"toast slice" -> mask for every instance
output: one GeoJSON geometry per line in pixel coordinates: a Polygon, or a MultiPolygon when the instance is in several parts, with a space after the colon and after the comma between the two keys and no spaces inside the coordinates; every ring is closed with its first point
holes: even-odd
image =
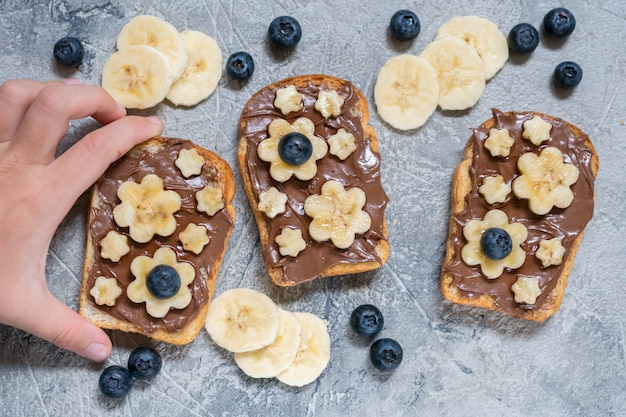
{"type": "Polygon", "coordinates": [[[558,310],[587,224],[592,218],[595,198],[594,183],[599,167],[598,156],[589,137],[577,127],[556,117],[534,112],[502,112],[493,109],[493,117],[475,129],[465,149],[463,158],[453,174],[449,228],[440,280],[440,288],[445,298],[455,303],[495,310],[521,318],[540,322],[545,320],[558,310]],[[530,197],[525,195],[525,183],[530,177],[541,178],[542,165],[536,165],[530,171],[518,161],[522,155],[531,152],[539,157],[549,148],[561,150],[563,164],[576,166],[578,177],[563,184],[572,191],[573,198],[569,204],[562,203],[549,189],[530,197]],[[483,245],[475,242],[470,251],[470,241],[477,242],[472,226],[465,230],[466,225],[473,220],[482,221],[480,234],[492,225],[484,221],[485,215],[491,210],[499,210],[505,213],[509,224],[516,223],[523,225],[527,234],[519,246],[513,239],[513,252],[501,261],[484,260],[483,245]],[[504,262],[501,275],[489,278],[488,263],[504,262]],[[499,134],[492,129],[509,134],[511,142],[495,140],[499,134]],[[546,207],[537,208],[537,202],[557,201],[548,212],[546,207]],[[498,178],[499,185],[484,186],[486,178],[498,178]],[[538,130],[535,134],[528,122],[533,119],[538,130]],[[517,252],[518,260],[513,261],[516,246],[522,250],[517,252]],[[494,143],[506,144],[500,150],[494,143]],[[533,296],[524,301],[524,294],[533,296]],[[524,283],[534,282],[529,288],[524,283]],[[540,138],[542,125],[544,137],[540,138]]]}
{"type": "Polygon", "coordinates": [[[80,294],[80,313],[99,327],[143,334],[156,340],[176,344],[185,344],[194,340],[204,323],[220,266],[234,225],[235,211],[231,203],[235,193],[234,175],[228,163],[216,154],[187,140],[162,137],[156,137],[137,146],[110,166],[94,186],[91,196],[82,284],[80,294]],[[157,298],[147,289],[146,278],[150,268],[162,264],[168,265],[180,272],[180,290],[173,296],[157,298]],[[210,190],[213,196],[210,210],[198,203],[202,198],[196,195],[202,190],[210,190]],[[119,197],[121,184],[129,185],[140,197],[134,200],[124,192],[124,201],[119,197]],[[146,178],[162,180],[162,188],[150,194],[146,178]],[[174,200],[174,207],[162,208],[159,202],[166,195],[174,200]],[[162,222],[170,229],[154,228],[162,222]],[[153,228],[146,236],[145,227],[153,228]],[[129,211],[132,220],[127,224],[129,211]],[[130,301],[129,294],[133,294],[134,301],[130,301]]]}
{"type": "MultiPolygon", "coordinates": [[[[244,107],[240,120],[240,139],[238,151],[238,163],[245,192],[252,208],[259,232],[266,267],[273,282],[281,286],[292,286],[320,277],[359,273],[378,268],[384,264],[389,255],[388,232],[384,212],[389,200],[382,186],[380,175],[380,158],[376,133],[368,123],[369,113],[366,97],[349,81],[325,75],[305,75],[285,79],[267,86],[253,95],[244,107]],[[322,195],[322,187],[329,182],[337,183],[350,195],[363,191],[366,203],[360,204],[350,213],[338,211],[334,219],[350,217],[345,223],[347,231],[340,231],[336,221],[325,232],[311,236],[310,228],[315,218],[305,203],[309,197],[322,195]],[[285,178],[271,172],[276,165],[277,172],[284,172],[285,164],[277,153],[275,141],[271,158],[260,159],[258,149],[261,142],[268,143],[299,129],[308,130],[315,152],[328,145],[328,152],[310,158],[302,165],[286,167],[293,172],[285,178]],[[297,171],[307,164],[312,164],[314,175],[310,176],[297,171]],[[360,212],[365,212],[371,221],[370,228],[354,219],[364,217],[360,212]],[[282,235],[287,228],[292,235],[300,233],[293,241],[282,235]],[[297,249],[287,249],[292,243],[297,249]],[[319,139],[323,140],[324,145],[319,145],[319,139]],[[336,231],[341,237],[332,236],[336,231]]],[[[339,186],[334,188],[343,195],[339,186]]]]}

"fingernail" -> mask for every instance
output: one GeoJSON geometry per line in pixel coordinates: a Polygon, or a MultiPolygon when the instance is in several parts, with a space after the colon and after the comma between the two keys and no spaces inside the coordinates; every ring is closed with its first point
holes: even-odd
{"type": "Polygon", "coordinates": [[[106,360],[109,355],[108,348],[104,345],[97,343],[91,343],[83,353],[84,357],[95,362],[102,362],[106,360]]]}
{"type": "Polygon", "coordinates": [[[64,84],[69,85],[74,85],[82,83],[80,81],[80,80],[73,78],[69,78],[71,79],[66,79],[62,80],[64,84]]]}
{"type": "Polygon", "coordinates": [[[125,106],[124,106],[120,103],[116,101],[115,102],[119,110],[123,112],[125,114],[126,114],[126,110],[125,106]]]}
{"type": "Polygon", "coordinates": [[[156,116],[150,116],[146,118],[149,122],[154,123],[152,124],[162,125],[162,121],[156,116]]]}

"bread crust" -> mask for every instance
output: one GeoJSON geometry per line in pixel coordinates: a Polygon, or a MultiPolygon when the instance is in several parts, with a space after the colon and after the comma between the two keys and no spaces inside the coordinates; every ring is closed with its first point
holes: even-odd
{"type": "MultiPolygon", "coordinates": [[[[262,246],[265,247],[270,244],[270,226],[271,220],[266,217],[263,212],[259,210],[257,198],[252,182],[251,168],[247,162],[249,141],[246,135],[241,135],[238,148],[238,165],[242,180],[243,186],[255,218],[262,246]]],[[[386,261],[389,255],[388,232],[386,221],[383,213],[383,232],[384,238],[378,241],[375,250],[379,262],[373,261],[342,263],[335,264],[324,269],[318,276],[325,277],[358,273],[372,270],[381,267],[386,261]]],[[[269,85],[258,92],[249,100],[252,101],[259,95],[267,91],[293,84],[298,90],[307,86],[312,82],[317,83],[325,90],[339,89],[345,86],[347,81],[327,75],[313,74],[311,75],[291,77],[269,85]]],[[[358,110],[361,115],[361,125],[364,137],[368,137],[371,148],[374,152],[378,152],[378,138],[373,128],[368,124],[369,114],[367,100],[359,90],[354,88],[359,97],[358,102],[358,110]]],[[[306,281],[298,281],[285,276],[282,268],[272,266],[266,263],[268,272],[273,282],[280,286],[293,286],[306,281]]],[[[242,116],[240,123],[240,131],[243,132],[246,126],[246,122],[242,116]]]]}
{"type": "MultiPolygon", "coordinates": [[[[461,250],[461,246],[456,246],[454,240],[460,226],[454,218],[466,208],[466,198],[475,185],[470,174],[474,155],[472,142],[470,139],[465,147],[462,159],[454,171],[451,188],[451,204],[448,233],[446,244],[446,252],[443,262],[443,266],[450,264],[456,255],[456,250],[461,250]]],[[[540,308],[528,310],[518,317],[525,319],[540,322],[544,321],[559,310],[570,273],[584,233],[584,226],[573,242],[571,247],[563,261],[564,265],[555,285],[540,308]]],[[[453,281],[453,275],[447,272],[442,268],[440,279],[440,288],[443,295],[446,299],[454,303],[467,305],[509,313],[496,305],[494,297],[486,294],[470,297],[463,296],[453,281]]],[[[595,179],[599,168],[599,161],[597,153],[591,141],[585,133],[577,127],[570,123],[546,114],[535,112],[524,112],[530,113],[551,121],[557,120],[566,124],[571,130],[575,137],[585,138],[584,143],[591,151],[590,167],[595,179]]],[[[496,127],[495,118],[490,118],[480,128],[489,129],[496,127]]]]}
{"type": "MultiPolygon", "coordinates": [[[[104,329],[119,330],[126,332],[142,334],[158,341],[181,345],[193,341],[203,327],[219,270],[233,227],[227,229],[223,246],[210,265],[200,269],[200,274],[195,279],[205,280],[208,291],[208,296],[206,300],[200,307],[194,319],[190,321],[180,331],[169,331],[163,327],[152,332],[146,332],[140,327],[128,321],[119,319],[98,308],[91,299],[89,292],[88,276],[96,261],[96,252],[98,243],[94,241],[91,231],[94,219],[94,210],[90,210],[87,227],[87,236],[83,277],[80,293],[80,308],[79,313],[96,325],[104,329]]],[[[217,176],[217,180],[213,184],[221,187],[224,204],[223,208],[234,224],[235,216],[235,210],[232,203],[235,193],[235,180],[230,164],[216,154],[195,144],[181,139],[161,137],[155,137],[135,147],[131,152],[148,149],[155,151],[165,148],[172,141],[183,141],[191,144],[194,149],[202,156],[217,176]]],[[[98,182],[91,191],[90,208],[98,207],[103,204],[99,196],[98,182]]],[[[134,245],[131,238],[129,244],[134,245]]]]}

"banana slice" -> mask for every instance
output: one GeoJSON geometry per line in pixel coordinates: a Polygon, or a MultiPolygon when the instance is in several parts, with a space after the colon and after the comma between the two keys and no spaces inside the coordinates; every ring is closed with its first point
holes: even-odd
{"type": "Polygon", "coordinates": [[[389,58],[378,73],[374,93],[374,97],[377,110],[382,119],[396,129],[405,130],[415,129],[424,125],[435,110],[437,106],[439,94],[439,85],[437,79],[437,74],[429,62],[420,57],[406,54],[389,58]]]}
{"type": "Polygon", "coordinates": [[[282,309],[279,309],[279,318],[280,322],[278,334],[274,342],[262,349],[249,352],[242,352],[233,354],[235,361],[241,370],[248,375],[254,378],[267,378],[274,377],[287,369],[291,364],[295,358],[300,344],[301,324],[295,315],[282,309]]]}
{"type": "Polygon", "coordinates": [[[165,56],[154,48],[144,45],[137,45],[128,47],[112,54],[104,65],[102,72],[102,87],[116,100],[127,108],[143,109],[155,106],[163,100],[169,91],[173,81],[173,76],[165,56]]]}
{"type": "Polygon", "coordinates": [[[438,39],[427,45],[420,56],[427,60],[436,71],[439,88],[438,105],[444,110],[462,110],[472,107],[478,100],[485,90],[485,71],[483,62],[475,50],[466,43],[458,38],[452,37],[438,39]]]}
{"type": "Polygon", "coordinates": [[[299,348],[294,360],[288,368],[277,376],[278,380],[286,384],[299,387],[303,386],[312,382],[319,376],[326,367],[330,359],[330,337],[327,328],[327,322],[310,313],[294,312],[293,314],[300,322],[302,328],[299,348]]]}
{"type": "Polygon", "coordinates": [[[494,23],[487,19],[476,16],[456,16],[445,23],[439,28],[435,40],[450,36],[459,38],[475,49],[485,65],[485,76],[487,80],[491,79],[504,65],[509,57],[509,49],[506,37],[498,28],[494,23]]]}
{"type": "Polygon", "coordinates": [[[223,60],[221,51],[216,41],[211,37],[201,32],[197,31],[187,30],[182,33],[188,59],[186,67],[180,78],[174,82],[166,98],[175,105],[191,106],[195,105],[209,97],[215,90],[221,77],[223,60]]]}
{"type": "Polygon", "coordinates": [[[279,308],[268,296],[253,290],[245,288],[235,288],[225,292],[211,302],[209,308],[205,324],[206,329],[213,340],[220,347],[236,353],[258,350],[272,344],[276,339],[279,329],[279,308]]]}
{"type": "Polygon", "coordinates": [[[134,18],[125,25],[120,32],[117,38],[117,49],[121,50],[127,47],[135,45],[147,45],[156,49],[165,55],[170,66],[172,75],[175,81],[183,74],[188,60],[184,42],[182,37],[178,30],[171,24],[154,16],[146,15],[139,15],[134,18]]]}

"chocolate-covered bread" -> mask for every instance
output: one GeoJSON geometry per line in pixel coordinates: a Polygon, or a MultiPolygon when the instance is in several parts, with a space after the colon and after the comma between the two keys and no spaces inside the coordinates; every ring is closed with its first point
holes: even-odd
{"type": "Polygon", "coordinates": [[[389,254],[388,235],[384,212],[389,200],[382,186],[380,175],[380,158],[377,135],[368,123],[369,112],[366,99],[360,91],[348,81],[325,75],[307,75],[285,79],[267,86],[254,94],[244,107],[240,121],[240,137],[238,160],[244,188],[254,213],[260,236],[265,263],[273,281],[280,286],[292,286],[318,277],[355,273],[375,269],[384,264],[389,254]],[[285,163],[277,150],[281,138],[292,132],[305,132],[312,151],[305,163],[300,161],[285,163]],[[337,216],[326,212],[331,201],[336,203],[331,210],[336,210],[337,216]],[[345,198],[353,203],[338,203],[345,198]]]}
{"type": "Polygon", "coordinates": [[[158,340],[179,345],[191,342],[203,326],[219,269],[235,221],[235,212],[231,202],[235,192],[234,176],[229,164],[217,155],[187,140],[158,137],[139,145],[110,166],[93,187],[89,214],[86,251],[80,299],[80,313],[99,327],[143,334],[158,340]],[[172,280],[180,285],[171,294],[166,284],[172,280]],[[165,278],[156,274],[157,266],[167,271],[165,278]],[[178,279],[172,278],[173,270],[178,279]]]}
{"type": "Polygon", "coordinates": [[[598,169],[598,156],[588,136],[575,126],[558,118],[535,112],[501,112],[493,109],[493,118],[474,130],[465,150],[464,155],[453,176],[449,230],[440,282],[442,294],[450,301],[500,311],[524,319],[543,321],[559,310],[565,289],[586,225],[592,217],[595,197],[594,184],[598,169]],[[510,238],[505,244],[492,237],[497,235],[488,229],[505,229],[510,238]]]}

